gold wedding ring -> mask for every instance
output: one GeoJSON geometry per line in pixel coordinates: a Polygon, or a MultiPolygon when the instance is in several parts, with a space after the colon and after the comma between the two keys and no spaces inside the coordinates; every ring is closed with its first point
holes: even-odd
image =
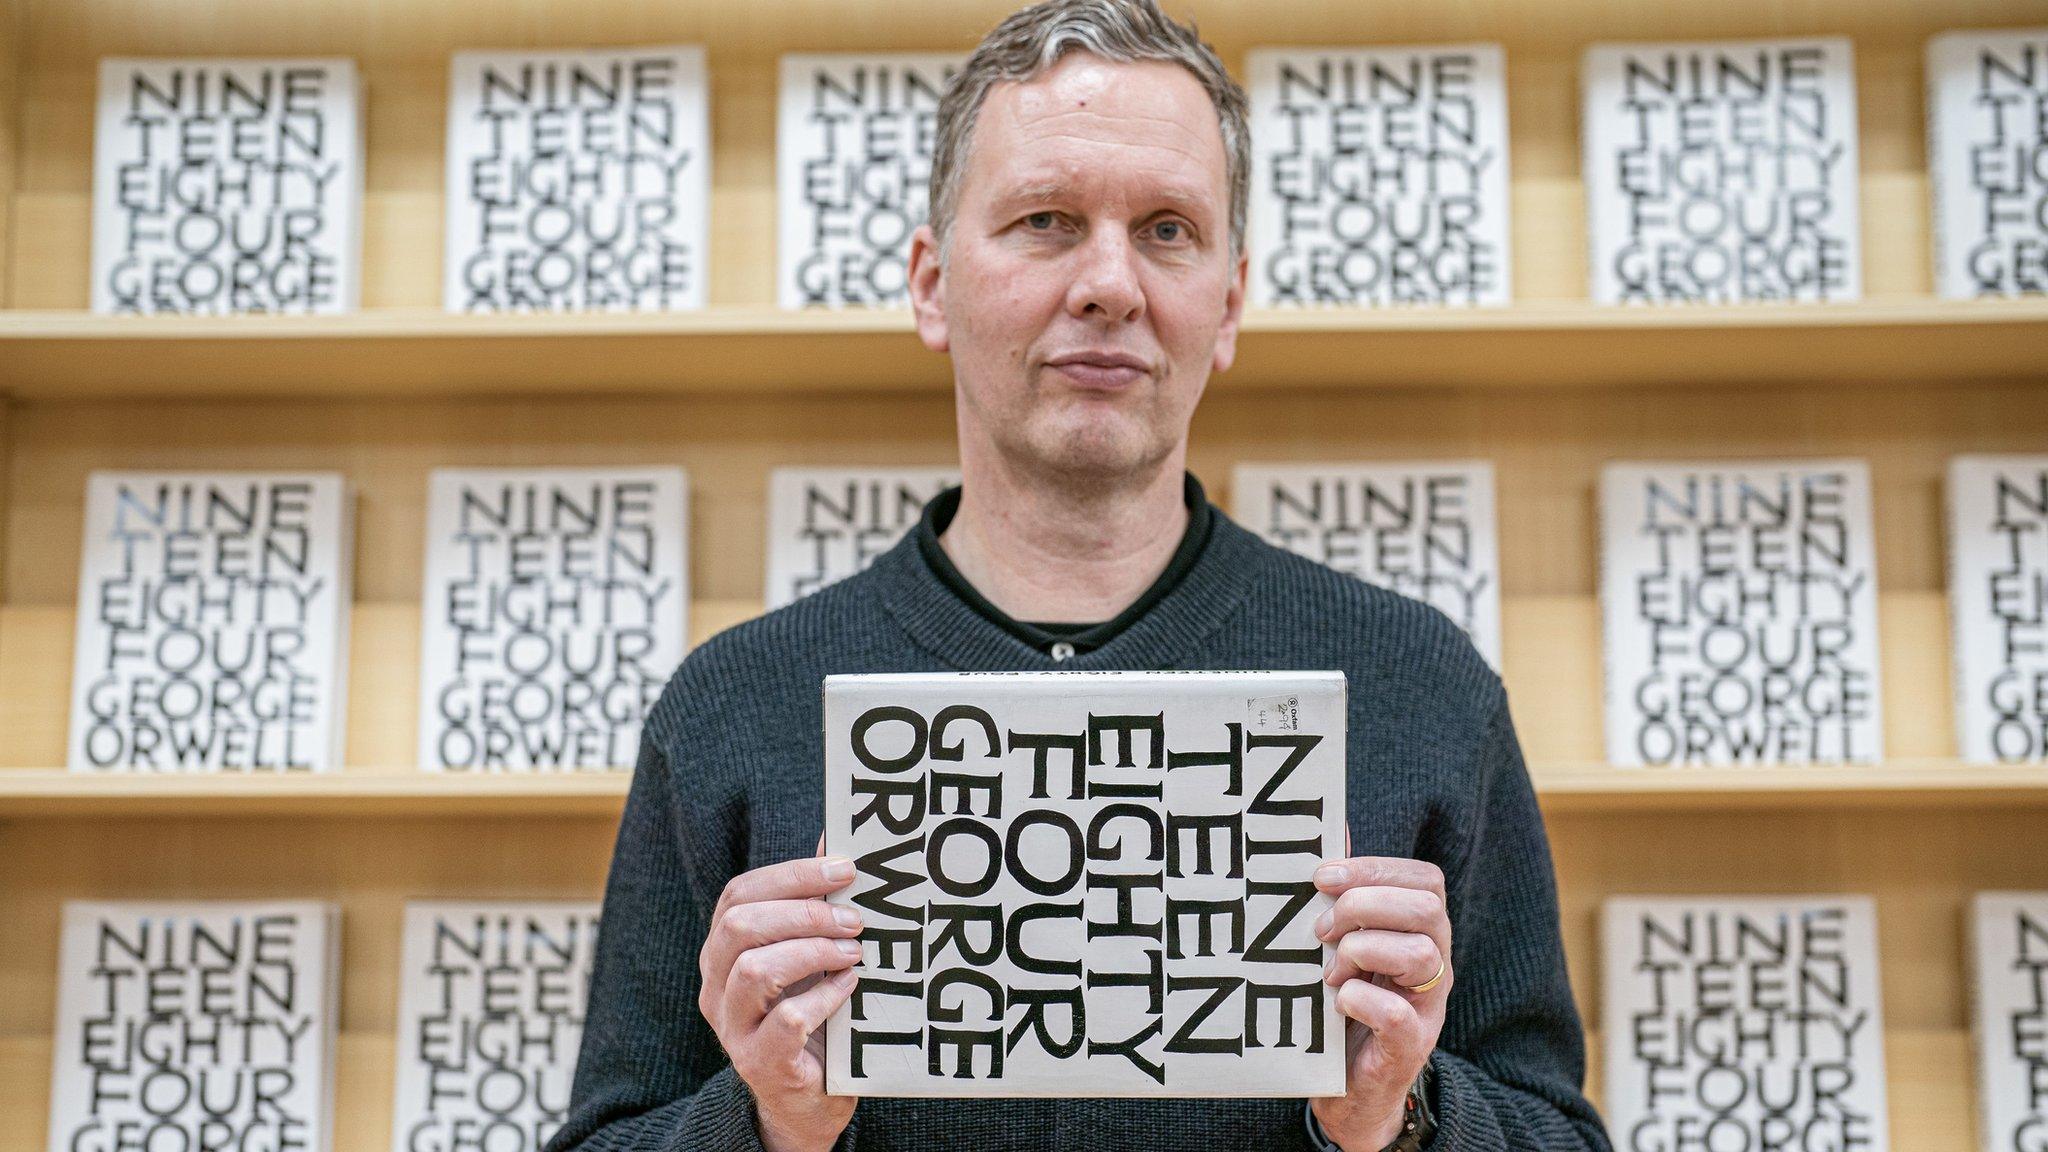
{"type": "Polygon", "coordinates": [[[1422,984],[1415,986],[1400,986],[1403,990],[1413,994],[1418,994],[1427,992],[1434,988],[1443,978],[1448,968],[1447,959],[1440,959],[1440,965],[1436,974],[1422,984]]]}

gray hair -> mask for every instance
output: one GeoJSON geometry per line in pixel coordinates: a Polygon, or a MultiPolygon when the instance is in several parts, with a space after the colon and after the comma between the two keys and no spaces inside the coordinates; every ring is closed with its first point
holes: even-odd
{"type": "Polygon", "coordinates": [[[1028,82],[1050,69],[1069,51],[1081,50],[1113,62],[1163,61],[1182,65],[1202,84],[1216,110],[1224,146],[1230,199],[1229,249],[1233,262],[1243,249],[1248,199],[1250,151],[1246,95],[1191,23],[1182,25],[1164,14],[1154,0],[1043,0],[1005,19],[984,38],[944,91],[938,110],[933,160],[929,180],[929,217],[942,258],[958,207],[961,176],[979,109],[994,84],[1005,81],[1028,82]]]}

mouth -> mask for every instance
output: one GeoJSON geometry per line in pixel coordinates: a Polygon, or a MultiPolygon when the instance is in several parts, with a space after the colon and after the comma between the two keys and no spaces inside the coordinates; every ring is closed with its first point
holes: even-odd
{"type": "Polygon", "coordinates": [[[1106,351],[1083,351],[1060,354],[1045,361],[1047,367],[1059,373],[1075,386],[1095,390],[1118,390],[1135,383],[1151,373],[1144,359],[1125,353],[1106,351]]]}

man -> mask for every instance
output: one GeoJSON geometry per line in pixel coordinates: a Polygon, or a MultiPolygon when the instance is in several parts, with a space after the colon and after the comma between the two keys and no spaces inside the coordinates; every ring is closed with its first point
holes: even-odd
{"type": "Polygon", "coordinates": [[[982,43],[940,106],[930,222],[913,240],[910,282],[920,338],[954,361],[962,487],[933,500],[920,527],[864,573],[714,639],[687,659],[651,716],[618,841],[571,1112],[554,1149],[1084,1148],[1606,1149],[1599,1120],[1580,1092],[1584,1047],[1565,972],[1547,843],[1498,680],[1454,626],[1436,611],[1269,547],[1210,507],[1184,465],[1189,420],[1210,372],[1230,367],[1246,278],[1243,238],[1248,159],[1244,96],[1204,44],[1145,0],[1052,0],[1010,18],[982,43]],[[828,673],[1059,668],[1342,669],[1350,682],[1348,819],[1354,855],[1315,874],[1335,903],[1317,929],[1338,955],[1325,976],[1347,1021],[1347,1094],[1301,1100],[856,1100],[823,1094],[822,1025],[854,986],[859,917],[820,898],[852,881],[852,861],[814,856],[822,826],[820,682],[828,673]]]}

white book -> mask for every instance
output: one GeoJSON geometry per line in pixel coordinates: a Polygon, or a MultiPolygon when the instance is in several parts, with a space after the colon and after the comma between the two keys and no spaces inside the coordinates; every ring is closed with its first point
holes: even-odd
{"type": "Polygon", "coordinates": [[[579,51],[456,52],[450,64],[450,102],[447,122],[444,307],[453,312],[623,312],[697,309],[705,305],[711,153],[705,54],[700,46],[667,46],[579,51]]]}
{"type": "Polygon", "coordinates": [[[784,308],[908,305],[907,276],[911,236],[925,219],[940,97],[965,56],[945,53],[788,54],[781,58],[777,139],[778,302],[784,308]]]}
{"type": "Polygon", "coordinates": [[[1493,468],[1486,460],[1373,464],[1239,465],[1233,474],[1233,517],[1269,542],[1440,609],[1462,628],[1495,670],[1501,667],[1500,581],[1493,468]]]}
{"type": "Polygon", "coordinates": [[[362,95],[354,62],[344,58],[104,58],[100,61],[94,150],[91,300],[94,313],[226,315],[253,313],[326,314],[352,311],[359,302],[363,176],[362,95]]]}
{"type": "Polygon", "coordinates": [[[584,1027],[588,988],[599,926],[599,904],[587,902],[505,902],[459,903],[408,901],[404,911],[391,1152],[416,1152],[472,1146],[500,1152],[539,1152],[564,1121],[584,1027]]]}
{"type": "Polygon", "coordinates": [[[1970,933],[1973,1041],[1977,1050],[1980,1148],[1985,1152],[2023,1152],[2048,1130],[2048,978],[2048,892],[1980,892],[1973,900],[1970,933]]]}
{"type": "Polygon", "coordinates": [[[1507,304],[1512,292],[1505,52],[1496,43],[1429,46],[1258,49],[1246,55],[1253,151],[1250,210],[1251,294],[1254,305],[1463,306],[1507,304]]]}
{"type": "Polygon", "coordinates": [[[1950,460],[1947,483],[1950,610],[1954,648],[1958,740],[1963,759],[1974,764],[2048,762],[2048,455],[2031,456],[1959,456],[1950,460]]]}
{"type": "Polygon", "coordinates": [[[925,503],[945,489],[961,482],[957,467],[911,467],[903,468],[776,468],[770,475],[765,602],[770,609],[781,606],[864,569],[919,523],[925,503]]]}
{"type": "Polygon", "coordinates": [[[1931,38],[1927,46],[1928,123],[1927,138],[1937,295],[1954,298],[2048,295],[2048,159],[2044,159],[2044,141],[2048,141],[2048,26],[2022,30],[1950,32],[1931,38]]]}
{"type": "Polygon", "coordinates": [[[1787,897],[1737,896],[1607,899],[1603,911],[1604,1112],[1617,1147],[1811,1147],[1887,1152],[1889,1145],[1884,1042],[1874,904],[1867,896],[1804,895],[1787,897]]]}
{"type": "Polygon", "coordinates": [[[338,1014],[339,910],[332,904],[304,901],[110,903],[72,900],[64,904],[47,1149],[52,1152],[118,1147],[296,1149],[325,1152],[332,1147],[334,1048],[338,1014]]]}
{"type": "Polygon", "coordinates": [[[1345,854],[1346,685],[1340,672],[1039,672],[828,676],[824,686],[825,852],[855,859],[857,880],[828,899],[859,911],[865,950],[852,996],[827,1022],[827,1092],[865,1096],[1305,1096],[1342,1094],[1345,1084],[1345,1025],[1321,971],[1331,952],[1313,931],[1329,901],[1311,882],[1319,862],[1345,854]]]}
{"type": "Polygon", "coordinates": [[[688,631],[687,478],[679,467],[634,468],[437,469],[430,475],[422,613],[418,765],[425,771],[601,771],[633,767],[644,721],[686,650],[688,631]]]}
{"type": "Polygon", "coordinates": [[[1861,232],[1858,193],[1857,111],[1851,41],[1837,37],[1678,43],[1600,44],[1583,54],[1582,175],[1588,212],[1592,297],[1597,304],[1857,301],[1861,292],[1861,232]]]}
{"type": "Polygon", "coordinates": [[[93,472],[88,479],[78,593],[67,761],[73,772],[335,771],[342,763],[353,538],[352,501],[339,473],[245,472],[93,472]]]}
{"type": "Polygon", "coordinates": [[[1755,461],[1615,464],[1603,468],[1600,491],[1601,581],[1608,760],[1617,766],[1871,763],[1882,759],[1876,569],[1868,468],[1858,460],[1755,461]]]}

